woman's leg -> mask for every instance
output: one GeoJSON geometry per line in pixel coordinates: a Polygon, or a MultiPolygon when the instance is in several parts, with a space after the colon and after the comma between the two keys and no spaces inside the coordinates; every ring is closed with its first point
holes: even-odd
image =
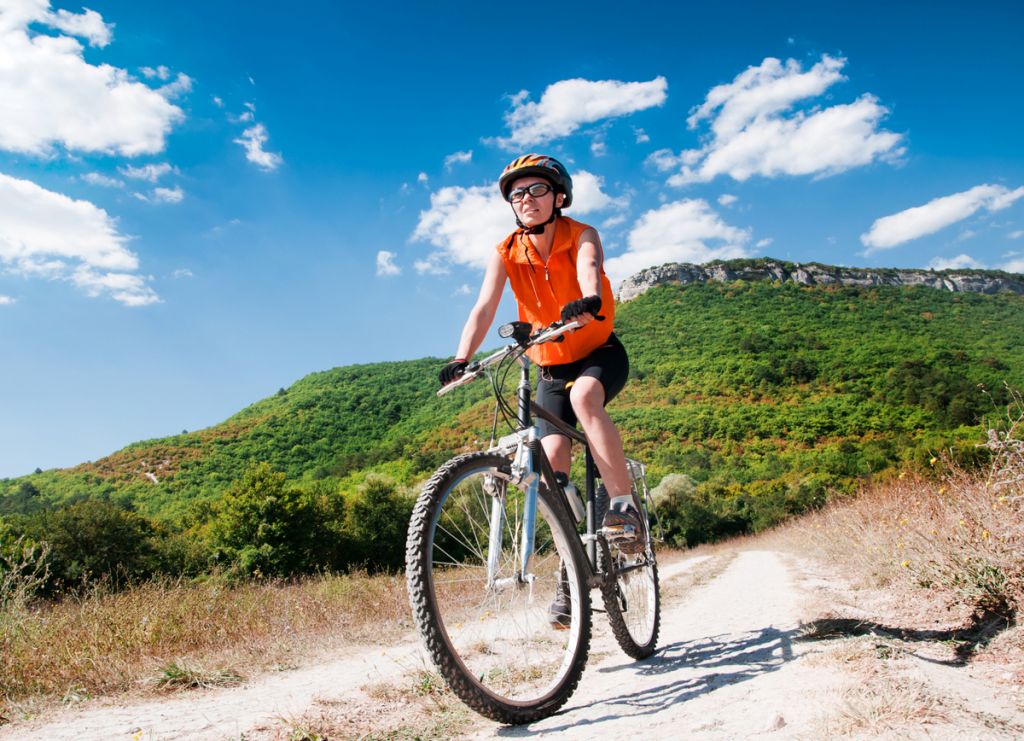
{"type": "Polygon", "coordinates": [[[618,431],[604,407],[605,391],[601,381],[591,376],[581,376],[573,383],[570,393],[570,399],[573,409],[589,440],[592,454],[605,485],[611,497],[629,495],[632,489],[620,435],[618,431]]]}

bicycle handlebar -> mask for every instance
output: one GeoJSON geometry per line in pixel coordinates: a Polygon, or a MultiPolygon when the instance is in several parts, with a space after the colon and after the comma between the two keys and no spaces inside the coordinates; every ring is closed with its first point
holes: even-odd
{"type": "Polygon", "coordinates": [[[443,396],[458,387],[468,384],[480,376],[488,368],[515,352],[524,351],[533,346],[556,340],[560,336],[581,326],[577,320],[568,322],[556,322],[532,334],[526,342],[521,345],[519,343],[511,344],[478,361],[474,361],[468,364],[464,373],[453,381],[437,391],[437,396],[443,396]]]}

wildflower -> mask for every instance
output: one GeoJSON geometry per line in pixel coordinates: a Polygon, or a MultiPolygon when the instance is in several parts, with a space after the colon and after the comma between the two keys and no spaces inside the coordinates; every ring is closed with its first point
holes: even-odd
{"type": "Polygon", "coordinates": [[[910,564],[909,560],[905,560],[901,562],[901,567],[905,568],[909,568],[910,564]]]}
{"type": "Polygon", "coordinates": [[[983,530],[981,536],[982,540],[988,540],[990,536],[990,534],[988,530],[983,530]]]}
{"type": "Polygon", "coordinates": [[[899,542],[897,545],[898,550],[899,549],[903,549],[905,548],[905,544],[903,542],[899,542]]]}
{"type": "Polygon", "coordinates": [[[908,522],[908,518],[904,517],[905,518],[901,518],[899,522],[900,525],[906,525],[908,522]]]}
{"type": "Polygon", "coordinates": [[[937,457],[932,457],[930,458],[929,463],[930,465],[934,466],[938,461],[937,457]]]}

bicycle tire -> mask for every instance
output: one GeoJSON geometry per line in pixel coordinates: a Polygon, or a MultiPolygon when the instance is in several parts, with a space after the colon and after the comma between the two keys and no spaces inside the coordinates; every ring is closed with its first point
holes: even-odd
{"type": "Polygon", "coordinates": [[[472,709],[488,718],[511,725],[535,721],[555,713],[575,691],[588,658],[591,630],[591,610],[578,536],[559,509],[552,507],[547,491],[541,486],[537,512],[536,548],[531,570],[535,578],[531,584],[517,584],[512,579],[497,588],[487,586],[487,555],[492,501],[500,494],[504,512],[498,577],[513,577],[519,570],[523,493],[508,482],[509,458],[493,453],[472,453],[449,460],[426,483],[413,510],[407,538],[407,578],[410,602],[415,620],[433,662],[453,692],[472,709]],[[570,629],[556,632],[548,623],[548,606],[554,595],[561,563],[565,565],[572,609],[570,629]]]}
{"type": "MultiPolygon", "coordinates": [[[[605,581],[601,588],[606,614],[617,642],[622,650],[629,656],[638,660],[647,658],[655,652],[660,628],[660,587],[651,531],[649,522],[644,535],[647,542],[643,552],[636,554],[625,554],[613,545],[602,544],[598,551],[599,571],[609,573],[612,568],[618,570],[628,566],[637,566],[638,568],[605,581]]],[[[600,521],[607,509],[609,499],[603,484],[596,493],[595,506],[600,521]]]]}

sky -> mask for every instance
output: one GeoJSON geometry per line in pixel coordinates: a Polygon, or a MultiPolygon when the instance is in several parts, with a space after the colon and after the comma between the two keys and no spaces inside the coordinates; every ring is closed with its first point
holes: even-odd
{"type": "MultiPolygon", "coordinates": [[[[1024,273],[1024,46],[1021,2],[527,3],[193,2],[0,0],[0,478],[97,459],[132,442],[207,427],[312,372],[349,364],[452,355],[493,246],[515,226],[495,182],[505,164],[523,152],[549,153],[564,162],[575,179],[575,202],[567,214],[599,229],[612,284],[643,268],[661,263],[761,256],[862,267],[983,267],[1024,273]]],[[[514,318],[514,304],[506,295],[498,320],[514,318]]]]}

